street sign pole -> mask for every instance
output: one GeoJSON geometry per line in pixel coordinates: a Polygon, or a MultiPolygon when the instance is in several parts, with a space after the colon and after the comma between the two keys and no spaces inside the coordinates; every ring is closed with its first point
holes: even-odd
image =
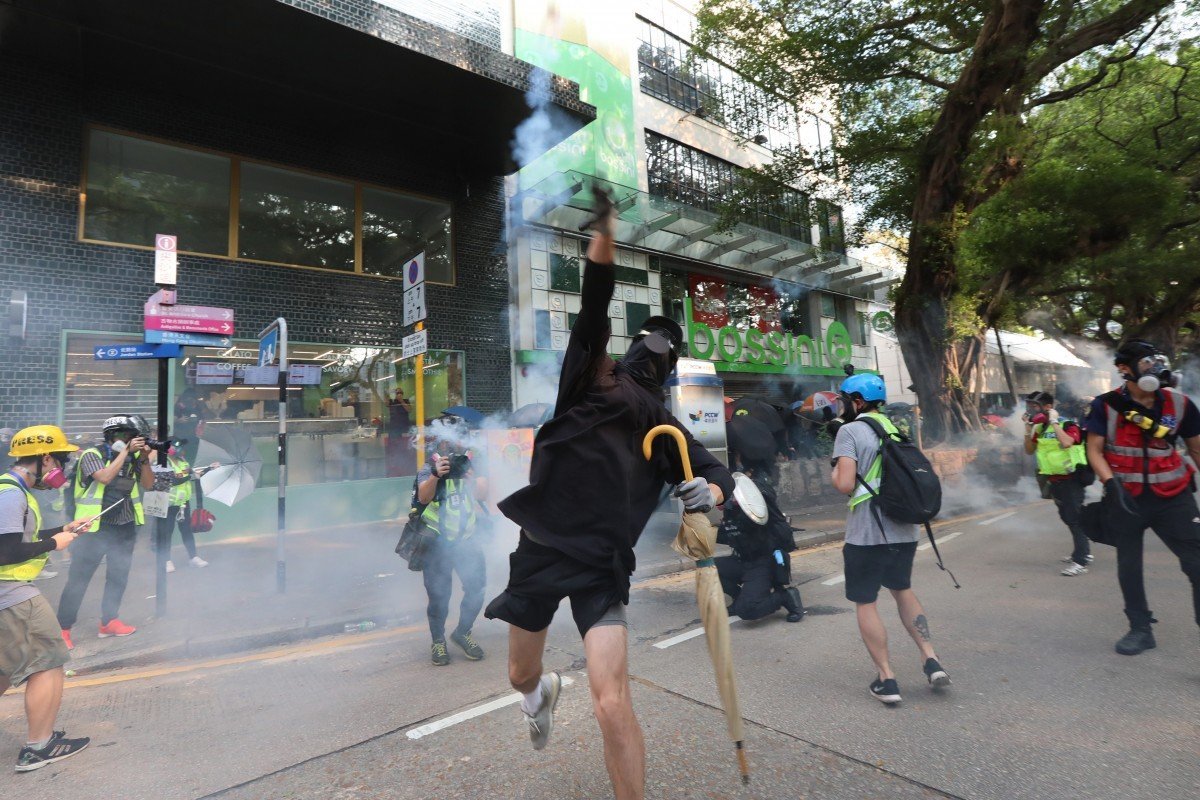
{"type": "MultiPolygon", "coordinates": [[[[172,526],[169,530],[155,517],[154,541],[156,542],[156,571],[155,614],[156,618],[164,618],[167,613],[167,578],[166,565],[169,555],[170,538],[173,533],[174,521],[170,521],[172,526]]],[[[170,359],[158,358],[157,414],[157,439],[165,443],[170,434],[168,424],[168,384],[170,359]]],[[[166,467],[168,463],[166,449],[157,451],[159,467],[166,467]]]]}
{"type": "MultiPolygon", "coordinates": [[[[403,307],[404,312],[403,325],[415,323],[415,332],[423,332],[426,315],[425,290],[425,253],[421,252],[410,261],[403,273],[404,300],[403,307]]],[[[424,350],[415,357],[415,381],[417,428],[417,448],[416,468],[419,473],[425,462],[425,402],[423,381],[424,365],[424,350]]]]}
{"type": "Polygon", "coordinates": [[[277,339],[275,354],[279,366],[278,377],[279,400],[278,417],[278,476],[277,527],[276,555],[277,559],[277,592],[281,594],[286,592],[286,570],[285,547],[287,463],[286,414],[288,371],[287,348],[287,321],[282,317],[277,319],[260,333],[260,365],[265,367],[261,353],[263,340],[277,339]]]}
{"type": "MultiPolygon", "coordinates": [[[[416,469],[419,473],[425,463],[425,423],[423,378],[424,364],[424,352],[415,356],[415,383],[416,403],[415,408],[418,425],[417,430],[417,456],[416,469]]],[[[424,330],[424,322],[417,322],[414,329],[418,332],[424,330]]]]}

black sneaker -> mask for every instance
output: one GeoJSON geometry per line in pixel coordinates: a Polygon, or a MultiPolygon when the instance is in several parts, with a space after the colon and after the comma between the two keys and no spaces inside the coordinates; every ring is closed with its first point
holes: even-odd
{"type": "Polygon", "coordinates": [[[902,698],[899,692],[897,680],[893,679],[882,680],[877,678],[870,686],[869,690],[872,696],[886,704],[895,704],[901,702],[902,698]]]}
{"type": "Polygon", "coordinates": [[[36,750],[27,746],[21,749],[15,769],[16,772],[26,772],[36,770],[53,763],[67,758],[85,749],[90,742],[90,738],[66,739],[64,731],[54,731],[50,740],[43,748],[36,750]]]}
{"type": "Polygon", "coordinates": [[[469,630],[464,635],[457,632],[452,633],[450,639],[463,650],[468,660],[477,661],[482,659],[486,656],[483,650],[473,639],[469,630]]]}
{"type": "Polygon", "coordinates": [[[941,688],[951,685],[951,680],[948,674],[936,659],[928,658],[924,665],[923,670],[927,677],[929,684],[936,688],[941,688]]]}
{"type": "Polygon", "coordinates": [[[1125,655],[1137,655],[1147,650],[1156,648],[1156,641],[1152,632],[1147,624],[1144,628],[1138,627],[1133,628],[1116,643],[1115,648],[1117,653],[1125,655]]]}
{"type": "Polygon", "coordinates": [[[448,652],[445,640],[437,640],[432,643],[431,648],[431,659],[434,666],[444,666],[449,664],[451,659],[448,652]]]}

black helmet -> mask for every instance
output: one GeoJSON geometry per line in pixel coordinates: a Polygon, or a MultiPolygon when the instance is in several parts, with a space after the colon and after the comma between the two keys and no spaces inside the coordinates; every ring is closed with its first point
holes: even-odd
{"type": "Polygon", "coordinates": [[[1138,364],[1143,358],[1151,358],[1157,355],[1162,355],[1162,351],[1154,344],[1148,341],[1139,339],[1134,339],[1123,343],[1118,349],[1113,363],[1117,365],[1124,364],[1132,366],[1138,364]]]}
{"type": "Polygon", "coordinates": [[[670,343],[672,351],[677,356],[681,353],[683,342],[683,332],[681,326],[676,322],[668,317],[655,315],[648,318],[641,325],[635,336],[645,336],[655,332],[660,332],[670,343]]]}
{"type": "Polygon", "coordinates": [[[1054,398],[1050,393],[1043,391],[1034,391],[1029,394],[1026,400],[1031,403],[1035,403],[1039,405],[1054,404],[1054,398]]]}

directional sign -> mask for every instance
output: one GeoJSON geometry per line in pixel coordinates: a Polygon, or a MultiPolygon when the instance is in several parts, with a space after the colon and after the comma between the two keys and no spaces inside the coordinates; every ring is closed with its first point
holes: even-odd
{"type": "Polygon", "coordinates": [[[409,358],[427,352],[427,330],[422,330],[402,338],[402,358],[409,358]]]}
{"type": "Polygon", "coordinates": [[[176,305],[166,306],[149,302],[144,306],[144,329],[149,330],[171,331],[225,335],[232,335],[234,331],[234,309],[215,307],[176,305]]]}
{"type": "Polygon", "coordinates": [[[258,355],[258,366],[262,367],[265,366],[278,365],[279,356],[278,350],[279,338],[279,329],[274,327],[267,330],[260,340],[258,355]]]}
{"type": "Polygon", "coordinates": [[[403,324],[407,326],[426,319],[425,284],[419,283],[404,292],[403,299],[403,324]]]}
{"type": "Polygon", "coordinates": [[[178,358],[181,354],[181,347],[177,344],[115,344],[111,345],[97,345],[94,349],[94,360],[114,360],[160,358],[178,358]]]}
{"type": "Polygon", "coordinates": [[[177,281],[177,239],[175,235],[157,234],[155,238],[155,284],[174,286],[177,281]]]}
{"type": "Polygon", "coordinates": [[[144,338],[147,343],[172,343],[180,345],[189,346],[229,347],[232,343],[231,337],[208,334],[171,331],[145,330],[144,338]]]}
{"type": "Polygon", "coordinates": [[[407,291],[412,288],[423,283],[425,279],[425,253],[421,252],[414,257],[406,266],[404,270],[404,290],[407,291]]]}

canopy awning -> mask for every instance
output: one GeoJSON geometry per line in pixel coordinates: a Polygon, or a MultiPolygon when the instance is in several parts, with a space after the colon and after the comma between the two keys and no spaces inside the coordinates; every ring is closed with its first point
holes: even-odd
{"type": "Polygon", "coordinates": [[[717,214],[573,171],[556,172],[517,193],[511,201],[518,218],[524,222],[575,231],[591,217],[591,184],[599,183],[611,192],[618,209],[617,242],[679,258],[719,265],[726,268],[871,300],[878,291],[902,279],[898,272],[745,223],[723,226],[717,214]]]}

